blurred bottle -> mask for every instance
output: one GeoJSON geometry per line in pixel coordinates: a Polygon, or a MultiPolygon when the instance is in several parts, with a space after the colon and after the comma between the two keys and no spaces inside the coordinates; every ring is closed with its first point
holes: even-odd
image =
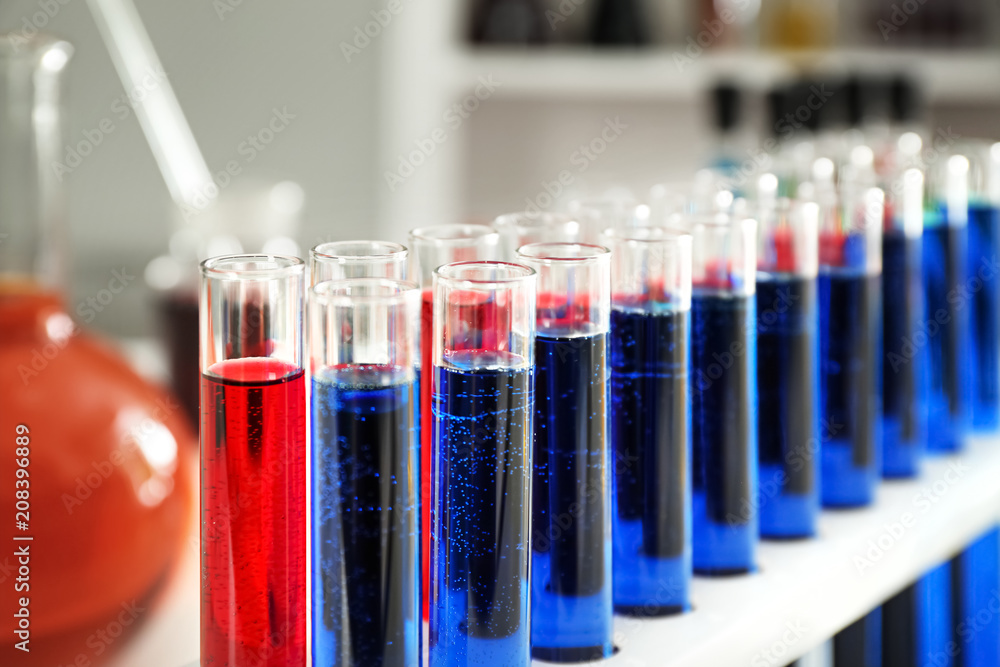
{"type": "Polygon", "coordinates": [[[698,13],[699,23],[692,32],[696,43],[705,48],[756,48],[759,44],[759,17],[761,10],[761,0],[698,0],[698,13]]]}
{"type": "Polygon", "coordinates": [[[741,91],[733,82],[722,82],[713,87],[712,92],[714,131],[714,146],[709,166],[718,171],[726,178],[732,179],[737,176],[742,162],[748,155],[749,141],[742,131],[742,108],[741,91]]]}
{"type": "Polygon", "coordinates": [[[598,0],[591,16],[590,39],[591,43],[598,46],[638,47],[646,45],[649,41],[646,18],[640,0],[598,0]]]}
{"type": "Polygon", "coordinates": [[[479,0],[474,3],[472,10],[471,39],[474,44],[541,44],[548,42],[552,29],[546,16],[544,8],[538,0],[479,0]]]}
{"type": "Polygon", "coordinates": [[[81,330],[69,317],[62,288],[66,267],[60,248],[65,243],[63,187],[57,167],[65,161],[60,103],[63,73],[73,51],[68,43],[40,35],[28,40],[16,33],[0,38],[0,156],[0,432],[19,446],[17,462],[12,451],[0,460],[0,477],[12,485],[0,498],[1,513],[12,519],[25,506],[17,536],[33,539],[13,543],[28,550],[27,574],[19,573],[28,586],[2,598],[0,664],[24,667],[103,663],[125,640],[117,638],[140,625],[177,559],[191,512],[191,471],[195,440],[174,398],[144,382],[108,345],[81,330]],[[24,636],[24,624],[15,615],[27,598],[30,636],[24,636]],[[15,647],[26,639],[29,653],[15,647]]]}
{"type": "Polygon", "coordinates": [[[290,180],[274,184],[251,183],[244,185],[229,185],[202,211],[189,210],[187,219],[179,211],[167,253],[153,259],[146,267],[145,280],[157,295],[161,334],[167,350],[172,387],[192,425],[197,426],[200,382],[198,322],[198,266],[201,261],[213,256],[251,252],[300,255],[300,247],[294,239],[298,230],[305,196],[301,187],[290,180]]]}
{"type": "Polygon", "coordinates": [[[837,0],[770,0],[764,4],[761,19],[763,25],[762,34],[762,46],[782,50],[811,50],[831,48],[834,44],[837,28],[837,0]]]}

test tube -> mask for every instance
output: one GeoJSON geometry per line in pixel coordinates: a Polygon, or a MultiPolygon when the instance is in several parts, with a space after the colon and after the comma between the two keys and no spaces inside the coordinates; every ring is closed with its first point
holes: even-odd
{"type": "Polygon", "coordinates": [[[920,169],[910,168],[893,177],[887,185],[888,197],[884,213],[884,233],[882,243],[882,286],[883,352],[882,357],[883,453],[882,474],[889,478],[912,477],[918,475],[920,460],[926,448],[926,342],[913,339],[925,322],[924,299],[921,276],[923,221],[924,177],[920,169]]]}
{"type": "Polygon", "coordinates": [[[366,277],[399,280],[407,280],[408,249],[397,243],[379,241],[361,240],[320,243],[310,250],[310,270],[311,286],[323,281],[366,277]]]}
{"type": "Polygon", "coordinates": [[[693,467],[693,571],[713,576],[754,572],[759,530],[757,503],[758,482],[756,352],[756,220],[719,214],[691,219],[693,250],[691,357],[693,467]]]}
{"type": "Polygon", "coordinates": [[[517,261],[517,249],[524,245],[535,243],[573,243],[579,241],[581,233],[581,224],[574,218],[565,214],[544,212],[540,213],[519,212],[498,216],[493,223],[493,228],[499,233],[500,251],[500,258],[506,261],[517,261]]]}
{"type": "Polygon", "coordinates": [[[614,453],[613,535],[614,603],[618,612],[635,616],[661,616],[688,610],[692,561],[691,532],[691,420],[689,390],[691,283],[691,235],[651,227],[605,231],[604,242],[612,251],[612,303],[609,353],[611,362],[611,442],[614,453]]]}
{"type": "Polygon", "coordinates": [[[529,570],[535,327],[535,271],[517,264],[484,261],[449,264],[434,273],[434,445],[429,666],[528,667],[530,663],[529,570]]]}
{"type": "MultiPolygon", "coordinates": [[[[756,296],[758,427],[760,502],[760,530],[763,537],[783,539],[808,537],[816,534],[819,511],[819,465],[820,461],[819,372],[818,243],[819,207],[815,202],[793,203],[784,197],[760,208],[756,296]]],[[[771,192],[777,192],[778,178],[770,175],[763,179],[771,192]]]]}
{"type": "Polygon", "coordinates": [[[995,612],[997,591],[1000,586],[1000,530],[995,525],[974,540],[965,550],[951,561],[951,582],[953,594],[952,625],[955,632],[954,643],[956,647],[953,665],[964,667],[986,667],[1000,664],[1000,614],[995,612]]]}
{"type": "Polygon", "coordinates": [[[582,199],[571,201],[568,206],[569,213],[580,223],[580,241],[587,243],[599,242],[604,231],[609,228],[618,229],[626,229],[650,225],[651,208],[628,197],[619,197],[609,196],[604,198],[582,199]]]}
{"type": "Polygon", "coordinates": [[[204,664],[232,667],[254,664],[266,667],[283,667],[306,664],[306,485],[305,380],[302,359],[302,308],[305,266],[301,259],[274,255],[231,255],[209,259],[201,264],[200,338],[201,392],[201,512],[202,518],[201,659],[204,664]]]}
{"type": "MultiPolygon", "coordinates": [[[[820,273],[819,277],[822,417],[825,431],[821,452],[823,505],[833,507],[856,507],[871,504],[881,474],[881,363],[878,357],[881,348],[881,244],[884,199],[882,191],[857,180],[843,179],[839,196],[829,183],[819,183],[816,194],[820,209],[820,273]]],[[[832,165],[827,158],[819,158],[816,175],[832,174],[832,165]]]]}
{"type": "Polygon", "coordinates": [[[432,427],[432,389],[434,377],[432,361],[433,339],[433,291],[432,286],[434,271],[441,266],[457,262],[496,259],[498,255],[499,235],[487,225],[445,224],[414,229],[409,234],[411,265],[409,273],[422,290],[420,329],[421,350],[419,387],[420,391],[420,491],[421,519],[420,523],[423,615],[428,618],[431,523],[431,463],[433,446],[432,427]]]}
{"type": "Polygon", "coordinates": [[[533,658],[555,662],[578,662],[612,656],[612,572],[610,494],[607,427],[609,373],[606,365],[610,302],[610,253],[605,247],[570,243],[537,243],[520,246],[517,260],[537,272],[535,364],[536,380],[533,457],[531,583],[531,642],[533,658]]]}
{"type": "Polygon", "coordinates": [[[951,585],[950,564],[945,562],[930,569],[917,580],[882,604],[882,665],[889,667],[896,665],[909,665],[958,664],[948,661],[954,650],[964,638],[958,639],[958,624],[954,618],[954,600],[951,585]]]}
{"type": "Polygon", "coordinates": [[[420,309],[420,293],[416,284],[380,278],[357,278],[319,283],[309,291],[309,323],[311,359],[312,538],[312,663],[334,667],[419,667],[420,623],[417,517],[418,465],[417,461],[416,394],[419,329],[414,328],[420,309]]]}
{"type": "Polygon", "coordinates": [[[833,662],[832,667],[882,667],[882,607],[876,608],[835,635],[833,639],[833,662]]]}
{"type": "Polygon", "coordinates": [[[969,295],[970,342],[967,363],[971,425],[978,432],[992,432],[1000,428],[1000,283],[995,258],[1000,255],[1000,143],[979,142],[968,148],[970,160],[970,188],[968,230],[968,250],[966,283],[969,295]]]}
{"type": "Polygon", "coordinates": [[[963,447],[967,426],[969,366],[968,345],[969,306],[965,288],[969,207],[969,159],[962,155],[953,155],[946,160],[934,183],[936,190],[932,197],[932,208],[924,217],[923,250],[923,279],[928,321],[922,331],[926,334],[929,357],[928,434],[928,450],[956,452],[963,447]]]}

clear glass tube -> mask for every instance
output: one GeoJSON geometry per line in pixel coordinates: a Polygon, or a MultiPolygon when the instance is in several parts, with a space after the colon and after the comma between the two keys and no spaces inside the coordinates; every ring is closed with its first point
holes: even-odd
{"type": "Polygon", "coordinates": [[[406,280],[409,258],[409,254],[407,248],[397,243],[378,241],[361,240],[320,243],[311,249],[309,258],[311,286],[323,281],[356,278],[384,278],[394,280],[406,280]]]}
{"type": "Polygon", "coordinates": [[[718,575],[754,571],[758,533],[757,418],[755,295],[756,283],[756,221],[720,215],[691,218],[693,269],[691,345],[693,512],[693,565],[695,572],[718,575]]]}
{"type": "Polygon", "coordinates": [[[970,297],[968,301],[970,343],[967,350],[966,381],[969,387],[969,409],[972,428],[980,432],[995,432],[1000,426],[1000,281],[997,277],[996,257],[1000,256],[1000,143],[977,141],[960,149],[970,162],[970,183],[968,219],[968,250],[965,279],[970,297]]]}
{"type": "Polygon", "coordinates": [[[312,662],[318,665],[419,667],[420,619],[417,528],[418,446],[417,424],[419,332],[413,325],[419,316],[420,292],[415,284],[379,278],[357,278],[319,283],[310,290],[308,320],[311,360],[312,544],[312,662]]]}
{"type": "Polygon", "coordinates": [[[953,155],[942,161],[933,178],[929,179],[931,210],[925,215],[923,241],[923,273],[927,318],[926,332],[929,359],[928,430],[928,449],[932,451],[958,451],[963,448],[968,426],[970,366],[969,321],[970,304],[967,290],[969,215],[969,159],[963,155],[953,155]]]}
{"type": "Polygon", "coordinates": [[[420,408],[420,438],[421,446],[420,479],[422,555],[423,581],[422,588],[425,620],[428,614],[429,590],[431,483],[431,453],[433,449],[432,428],[432,387],[434,378],[432,357],[434,292],[432,288],[434,272],[441,266],[457,262],[497,259],[499,255],[499,236],[496,231],[486,225],[447,224],[413,229],[408,236],[411,262],[410,275],[422,290],[422,299],[420,325],[421,349],[420,408]]]}
{"type": "Polygon", "coordinates": [[[568,215],[547,212],[539,213],[520,212],[498,216],[493,223],[493,227],[499,235],[500,247],[500,257],[505,261],[516,261],[517,251],[523,245],[537,243],[574,243],[579,241],[581,233],[581,225],[576,219],[568,215]]]}
{"type": "Polygon", "coordinates": [[[631,199],[609,197],[607,198],[584,199],[571,201],[568,208],[570,214],[579,221],[581,228],[579,240],[585,243],[595,243],[599,241],[605,229],[625,229],[650,225],[651,210],[649,206],[631,199]]]}
{"type": "Polygon", "coordinates": [[[529,594],[529,564],[535,326],[535,271],[521,265],[498,262],[462,262],[441,267],[435,272],[433,341],[435,429],[429,637],[429,666],[448,667],[458,664],[488,667],[529,667],[530,661],[529,594]]]}
{"type": "Polygon", "coordinates": [[[815,535],[819,513],[820,438],[819,351],[819,316],[817,287],[819,208],[814,202],[795,203],[783,197],[759,207],[756,301],[759,486],[761,490],[759,503],[761,536],[778,538],[801,538],[815,535]]]}
{"type": "Polygon", "coordinates": [[[614,455],[613,535],[614,603],[618,612],[642,617],[672,614],[689,609],[692,556],[691,525],[691,423],[689,383],[692,237],[688,234],[650,227],[623,230],[607,229],[602,240],[612,251],[612,299],[609,352],[611,372],[610,437],[614,455]]]}
{"type": "Polygon", "coordinates": [[[926,322],[922,277],[922,253],[924,185],[924,175],[918,168],[908,168],[894,175],[888,180],[882,244],[882,320],[883,324],[882,375],[882,404],[883,476],[895,478],[917,476],[927,440],[926,410],[928,357],[926,344],[915,345],[913,337],[926,322]]]}
{"type": "Polygon", "coordinates": [[[610,309],[610,250],[600,246],[566,243],[533,243],[519,247],[517,261],[535,270],[538,284],[536,299],[536,382],[533,455],[531,585],[531,641],[533,658],[558,662],[576,662],[601,659],[612,656],[612,582],[609,445],[607,434],[609,375],[606,364],[610,309]]]}
{"type": "Polygon", "coordinates": [[[872,503],[881,473],[881,364],[878,356],[881,348],[881,291],[883,207],[884,198],[881,190],[858,183],[841,182],[840,192],[817,189],[817,202],[820,207],[820,272],[819,276],[822,419],[828,425],[821,448],[822,470],[822,500],[825,506],[842,507],[864,506],[872,503]]]}
{"type": "Polygon", "coordinates": [[[201,661],[229,667],[251,664],[300,665],[306,662],[306,481],[305,384],[302,353],[304,264],[299,258],[270,255],[233,255],[207,259],[201,266],[200,362],[201,366],[202,538],[201,661]]]}

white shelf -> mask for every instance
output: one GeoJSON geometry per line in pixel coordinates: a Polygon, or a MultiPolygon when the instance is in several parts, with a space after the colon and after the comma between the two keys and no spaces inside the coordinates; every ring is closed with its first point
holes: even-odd
{"type": "Polygon", "coordinates": [[[588,49],[583,47],[521,50],[458,48],[454,58],[459,64],[452,69],[451,83],[460,92],[474,85],[479,76],[490,74],[503,85],[497,90],[501,96],[555,99],[575,98],[694,99],[714,77],[737,76],[747,85],[763,89],[802,71],[847,71],[859,67],[882,72],[904,72],[921,76],[931,101],[1000,101],[1000,52],[993,50],[936,51],[892,49],[850,49],[783,54],[755,51],[719,51],[707,53],[678,65],[674,53],[686,56],[682,48],[641,51],[588,49]]]}
{"type": "Polygon", "coordinates": [[[928,461],[921,477],[915,480],[883,483],[875,506],[861,510],[823,512],[818,539],[792,542],[764,542],[759,550],[761,571],[754,575],[713,579],[695,577],[692,589],[693,612],[679,616],[647,620],[615,618],[616,642],[621,650],[611,659],[587,664],[596,667],[693,667],[742,665],[782,667],[805,654],[936,565],[948,559],[1000,519],[1000,439],[976,439],[961,457],[936,457],[928,461]],[[871,566],[862,568],[858,557],[868,559],[868,552],[881,541],[885,549],[871,566]],[[906,513],[912,516],[911,526],[894,538],[887,527],[901,522],[906,513]],[[769,661],[763,652],[775,647],[785,652],[769,661]]]}

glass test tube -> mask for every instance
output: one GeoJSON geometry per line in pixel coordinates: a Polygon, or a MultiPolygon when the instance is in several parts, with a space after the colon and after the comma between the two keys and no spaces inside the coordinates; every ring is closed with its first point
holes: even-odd
{"type": "Polygon", "coordinates": [[[604,231],[609,228],[622,229],[647,226],[650,222],[650,207],[628,198],[605,197],[601,198],[574,200],[568,204],[569,213],[580,223],[580,235],[579,240],[585,243],[597,243],[604,231]]]}
{"type": "Polygon", "coordinates": [[[929,382],[928,407],[928,449],[934,451],[959,451],[963,446],[968,423],[967,414],[969,372],[968,338],[969,310],[965,288],[969,207],[968,179],[969,175],[969,161],[964,155],[953,155],[946,160],[941,173],[932,185],[936,186],[931,210],[925,214],[923,240],[923,276],[927,321],[921,330],[926,333],[929,360],[928,365],[929,382]]]}
{"type": "Polygon", "coordinates": [[[833,639],[833,662],[832,667],[882,667],[882,607],[876,608],[835,635],[833,639]]]}
{"type": "Polygon", "coordinates": [[[397,243],[378,241],[361,240],[355,241],[325,242],[317,245],[310,250],[310,284],[314,285],[326,280],[339,280],[351,278],[383,278],[395,280],[407,280],[408,249],[397,243]]]}
{"type": "Polygon", "coordinates": [[[986,667],[1000,664],[1000,614],[993,611],[996,607],[997,591],[1000,586],[1000,530],[995,526],[979,536],[960,554],[951,560],[951,580],[953,599],[951,626],[955,634],[953,638],[956,648],[952,664],[961,667],[986,667]]]}
{"type": "Polygon", "coordinates": [[[821,385],[823,443],[821,449],[822,471],[822,504],[834,507],[863,506],[872,503],[881,473],[881,363],[878,357],[881,348],[881,245],[884,197],[880,189],[845,181],[840,198],[832,191],[818,190],[820,210],[820,266],[819,285],[820,307],[821,385]]]}
{"type": "Polygon", "coordinates": [[[536,382],[533,455],[531,585],[531,641],[533,658],[557,662],[579,662],[612,656],[612,574],[610,494],[607,426],[609,373],[606,366],[610,302],[610,251],[600,246],[565,243],[536,243],[520,246],[517,261],[537,271],[537,335],[535,348],[536,382]]]}
{"type": "Polygon", "coordinates": [[[201,661],[221,667],[241,667],[252,664],[268,667],[298,667],[306,662],[306,481],[305,384],[302,355],[304,263],[297,258],[269,255],[235,255],[212,258],[201,264],[201,496],[202,532],[201,661]]]}
{"type": "Polygon", "coordinates": [[[887,184],[888,200],[885,206],[882,246],[882,304],[883,338],[882,360],[883,452],[882,474],[888,478],[912,477],[918,474],[920,461],[926,447],[926,380],[927,368],[926,341],[917,338],[925,319],[923,287],[921,278],[923,225],[924,177],[920,169],[910,168],[893,177],[887,184]]]}
{"type": "Polygon", "coordinates": [[[556,213],[533,213],[521,212],[498,216],[493,223],[493,227],[499,233],[500,258],[506,261],[517,261],[517,249],[524,245],[534,243],[578,243],[581,233],[581,225],[572,216],[556,213]]]}
{"type": "Polygon", "coordinates": [[[416,284],[377,278],[357,278],[319,283],[310,290],[309,312],[312,388],[311,404],[312,486],[312,664],[334,667],[419,667],[420,621],[417,525],[417,489],[418,485],[416,392],[419,330],[413,327],[419,316],[420,294],[416,284]]]}
{"type": "Polygon", "coordinates": [[[969,398],[972,428],[981,432],[991,432],[1000,428],[1000,281],[994,258],[1000,255],[1000,143],[980,142],[968,148],[970,160],[970,183],[968,225],[968,248],[966,284],[969,295],[970,344],[968,350],[968,374],[969,398]]]}
{"type": "MultiPolygon", "coordinates": [[[[819,512],[819,454],[821,443],[819,407],[819,375],[818,242],[819,208],[815,202],[793,202],[782,197],[769,206],[764,198],[760,209],[757,264],[756,302],[759,484],[761,490],[759,506],[761,536],[776,538],[800,538],[815,535],[819,512]]],[[[768,181],[776,192],[778,179],[772,176],[768,181]]]]}
{"type": "Polygon", "coordinates": [[[929,570],[913,583],[882,604],[882,665],[915,665],[954,664],[948,658],[957,628],[953,624],[953,600],[950,575],[950,564],[946,562],[929,570]]]}
{"type": "Polygon", "coordinates": [[[527,667],[530,663],[529,608],[529,566],[535,326],[535,271],[525,266],[499,262],[463,262],[440,267],[434,274],[434,463],[429,638],[429,667],[477,666],[484,667],[527,667]]]}
{"type": "Polygon", "coordinates": [[[759,529],[757,502],[758,477],[755,295],[756,285],[756,220],[717,215],[692,219],[693,251],[691,352],[693,507],[693,571],[713,575],[737,574],[754,571],[759,529]]]}
{"type": "Polygon", "coordinates": [[[420,329],[421,350],[419,387],[420,391],[420,493],[421,519],[420,523],[423,615],[428,618],[431,523],[431,464],[433,445],[432,389],[434,377],[432,360],[433,340],[433,298],[432,279],[435,270],[441,266],[456,262],[496,259],[498,255],[499,235],[487,225],[446,224],[413,229],[408,237],[412,264],[409,274],[422,290],[420,329]]]}
{"type": "Polygon", "coordinates": [[[612,303],[609,353],[611,362],[611,441],[614,453],[613,532],[614,605],[620,613],[641,616],[660,616],[688,610],[691,573],[691,417],[689,395],[691,280],[691,235],[652,227],[627,230],[608,230],[603,240],[612,250],[612,303]]]}

